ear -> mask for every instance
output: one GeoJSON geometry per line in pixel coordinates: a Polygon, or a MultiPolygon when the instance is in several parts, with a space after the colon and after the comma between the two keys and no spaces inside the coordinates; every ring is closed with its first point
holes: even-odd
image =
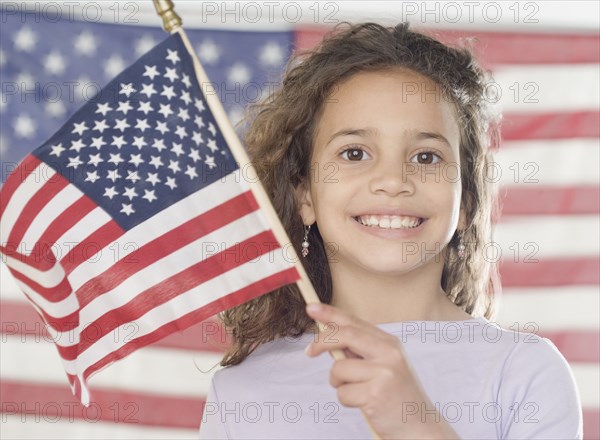
{"type": "Polygon", "coordinates": [[[306,182],[301,182],[295,189],[295,195],[300,216],[301,216],[305,225],[311,225],[316,221],[316,217],[311,193],[309,188],[306,182]]]}

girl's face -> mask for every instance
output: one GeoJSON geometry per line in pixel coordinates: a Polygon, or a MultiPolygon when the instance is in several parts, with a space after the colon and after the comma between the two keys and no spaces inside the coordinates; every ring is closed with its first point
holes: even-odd
{"type": "Polygon", "coordinates": [[[338,85],[324,105],[316,128],[309,186],[301,186],[298,191],[304,224],[316,223],[329,251],[332,271],[342,264],[346,270],[364,270],[392,275],[407,272],[434,259],[443,265],[442,252],[460,223],[462,229],[459,142],[460,134],[453,106],[443,96],[434,82],[412,71],[359,72],[338,85]]]}

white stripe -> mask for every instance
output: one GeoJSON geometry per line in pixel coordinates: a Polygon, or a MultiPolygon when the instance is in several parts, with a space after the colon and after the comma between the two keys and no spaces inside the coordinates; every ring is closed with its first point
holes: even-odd
{"type": "Polygon", "coordinates": [[[600,327],[600,319],[598,313],[600,306],[600,297],[597,286],[570,286],[561,288],[553,287],[527,288],[505,288],[499,302],[498,315],[495,320],[503,327],[515,330],[542,332],[580,330],[598,331],[600,327]]]}
{"type": "MultiPolygon", "coordinates": [[[[38,440],[42,438],[48,440],[76,440],[87,439],[94,440],[117,439],[168,439],[179,440],[188,439],[192,440],[198,438],[198,429],[165,428],[154,426],[146,426],[133,422],[125,422],[117,423],[109,421],[96,421],[99,407],[95,406],[87,412],[87,419],[81,420],[71,420],[69,416],[72,407],[59,407],[62,416],[57,421],[51,412],[56,410],[56,405],[53,401],[44,405],[40,404],[40,414],[22,414],[16,415],[2,414],[2,434],[5,439],[38,440]]],[[[118,410],[121,416],[129,416],[132,421],[137,420],[132,411],[132,405],[126,406],[117,402],[111,408],[110,417],[114,417],[118,410]]],[[[198,425],[202,415],[198,414],[198,425]]]]}
{"type": "MultiPolygon", "coordinates": [[[[118,389],[135,392],[174,396],[182,396],[200,399],[208,393],[211,377],[220,367],[207,371],[220,362],[222,355],[218,353],[201,352],[202,353],[166,348],[146,347],[136,351],[93,377],[90,381],[92,396],[95,388],[118,389]]],[[[12,336],[3,334],[2,351],[0,366],[3,380],[17,380],[38,383],[47,383],[65,385],[67,382],[62,364],[53,342],[33,335],[12,336]]],[[[121,340],[131,333],[128,332],[121,335],[121,340]]]]}
{"type": "Polygon", "coordinates": [[[67,185],[58,193],[39,211],[34,219],[31,223],[23,237],[22,241],[26,246],[24,254],[28,256],[33,252],[35,245],[46,231],[52,222],[84,194],[72,185],[67,185]]]}
{"type": "Polygon", "coordinates": [[[172,229],[236,196],[241,192],[245,191],[247,186],[238,169],[223,179],[213,183],[202,190],[196,192],[176,203],[123,234],[117,241],[110,244],[104,248],[92,259],[81,264],[70,273],[69,280],[76,289],[92,278],[99,275],[107,270],[119,259],[126,258],[129,254],[165,232],[172,229]]]}
{"type": "Polygon", "coordinates": [[[498,66],[494,72],[494,78],[501,95],[500,103],[504,113],[512,112],[539,113],[554,111],[563,112],[588,110],[597,111],[600,105],[600,66],[596,64],[574,64],[557,65],[506,65],[498,66]]]}
{"type": "Polygon", "coordinates": [[[586,409],[600,409],[600,370],[598,364],[589,364],[575,363],[571,365],[578,388],[582,402],[586,409]]]}
{"type": "MultiPolygon", "coordinates": [[[[96,207],[82,218],[61,236],[56,241],[56,247],[55,251],[57,256],[57,260],[63,258],[75,247],[100,228],[112,220],[110,216],[100,207],[96,207]]],[[[91,261],[97,261],[97,255],[91,255],[97,250],[93,243],[90,243],[90,247],[87,249],[91,261]]]]}
{"type": "Polygon", "coordinates": [[[7,265],[1,262],[0,267],[0,296],[1,300],[7,300],[23,302],[28,302],[17,284],[15,279],[10,272],[7,265]]]}
{"type": "Polygon", "coordinates": [[[600,141],[596,139],[570,139],[563,140],[512,141],[504,143],[495,157],[497,163],[491,166],[487,175],[490,181],[497,182],[501,185],[512,187],[516,185],[521,187],[534,189],[541,186],[576,185],[598,185],[600,181],[600,167],[589,165],[600,163],[600,141]]]}
{"type": "Polygon", "coordinates": [[[6,243],[13,228],[18,218],[21,214],[24,206],[42,187],[44,183],[48,182],[57,172],[42,161],[35,169],[15,190],[0,220],[0,243],[6,243]]]}
{"type": "Polygon", "coordinates": [[[493,243],[488,244],[483,252],[483,256],[493,261],[500,257],[504,260],[526,264],[535,264],[541,260],[552,258],[587,257],[596,257],[600,252],[600,219],[596,214],[564,216],[503,216],[502,222],[497,225],[493,243]]]}
{"type": "MultiPolygon", "coordinates": [[[[18,280],[15,280],[17,284],[24,293],[28,295],[31,300],[41,309],[47,314],[55,318],[61,318],[69,315],[79,310],[79,303],[76,295],[72,292],[63,300],[56,302],[49,301],[25,284],[18,280]]],[[[59,265],[54,267],[60,269],[59,265]]]]}
{"type": "Polygon", "coordinates": [[[45,271],[41,271],[10,256],[4,256],[6,264],[13,270],[22,274],[46,288],[51,288],[56,286],[62,282],[65,277],[65,272],[61,265],[57,263],[45,271]]]}
{"type": "Polygon", "coordinates": [[[141,337],[154,331],[163,325],[185,315],[191,311],[198,309],[226,295],[278,272],[290,266],[283,252],[279,249],[261,256],[260,263],[250,261],[177,296],[169,301],[152,309],[139,319],[123,325],[100,339],[78,356],[77,360],[63,362],[66,372],[73,374],[83,371],[103,358],[131,341],[131,337],[127,338],[122,337],[125,330],[130,334],[133,326],[135,330],[135,338],[141,337]]]}

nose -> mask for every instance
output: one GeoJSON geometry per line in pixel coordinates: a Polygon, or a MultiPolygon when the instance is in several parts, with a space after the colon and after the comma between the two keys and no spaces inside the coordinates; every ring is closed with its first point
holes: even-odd
{"type": "Polygon", "coordinates": [[[400,162],[391,160],[383,161],[376,167],[372,170],[372,175],[369,182],[370,191],[375,194],[385,194],[391,196],[396,196],[402,194],[409,195],[414,193],[415,189],[415,184],[414,177],[417,172],[417,165],[410,162],[400,162]]]}

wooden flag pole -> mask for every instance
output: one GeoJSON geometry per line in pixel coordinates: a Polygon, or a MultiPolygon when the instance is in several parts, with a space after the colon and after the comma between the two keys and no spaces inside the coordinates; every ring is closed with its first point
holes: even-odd
{"type": "MultiPolygon", "coordinates": [[[[174,3],[170,0],[153,0],[156,11],[163,20],[163,28],[170,33],[179,33],[193,61],[196,75],[208,105],[218,122],[224,137],[240,169],[244,170],[244,176],[254,196],[267,218],[277,240],[285,246],[288,256],[294,259],[295,266],[302,278],[296,283],[306,303],[320,303],[319,298],[279,218],[272,205],[270,200],[259,179],[256,172],[227,115],[217,95],[213,93],[206,93],[205,86],[213,86],[196,56],[193,48],[182,27],[182,20],[174,10],[174,3]]],[[[335,360],[347,358],[341,349],[328,351],[335,360]]],[[[374,430],[363,411],[364,417],[375,440],[380,440],[379,435],[374,430]]],[[[327,329],[323,323],[317,322],[320,333],[327,329]]]]}

